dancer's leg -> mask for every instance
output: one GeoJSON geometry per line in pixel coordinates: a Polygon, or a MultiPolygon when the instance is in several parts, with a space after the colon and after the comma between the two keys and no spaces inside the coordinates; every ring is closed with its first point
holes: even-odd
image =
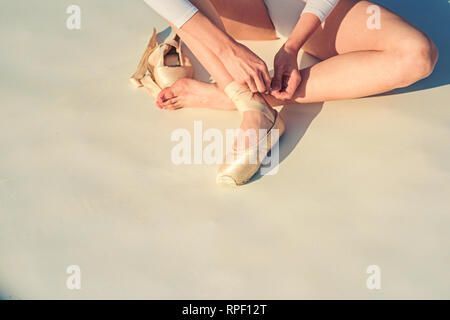
{"type": "MultiPolygon", "coordinates": [[[[171,23],[172,27],[195,56],[216,81],[217,85],[216,87],[223,99],[222,100],[226,100],[223,89],[234,80],[228,72],[218,56],[196,37],[188,33],[183,31],[183,28],[178,29],[171,23]]],[[[268,129],[272,127],[273,123],[259,111],[247,111],[243,113],[241,128],[244,132],[249,129],[255,129],[258,133],[258,129],[268,129]]],[[[217,12],[209,0],[190,0],[199,10],[203,16],[207,17],[210,21],[225,32],[224,27],[217,12]]],[[[157,99],[157,103],[160,108],[166,108],[175,109],[180,107],[180,100],[175,91],[170,88],[165,88],[159,95],[157,99]]],[[[259,99],[270,108],[270,106],[259,94],[255,94],[253,99],[259,99]]],[[[185,29],[188,23],[195,23],[195,19],[203,18],[197,14],[185,24],[185,29]]],[[[215,99],[211,104],[216,104],[221,103],[221,99],[215,99]]],[[[201,34],[201,30],[198,30],[199,34],[201,34]]]]}
{"type": "MultiPolygon", "coordinates": [[[[430,75],[437,60],[438,55],[437,48],[424,34],[400,17],[384,8],[380,7],[381,30],[372,30],[367,27],[367,20],[370,15],[366,13],[367,7],[374,4],[367,1],[341,0],[339,4],[327,19],[324,28],[319,29],[304,46],[305,51],[323,60],[322,62],[301,71],[302,81],[292,101],[281,101],[269,96],[265,96],[266,100],[273,106],[294,103],[305,103],[362,97],[389,91],[393,89],[410,85],[430,75]]],[[[177,86],[192,89],[196,86],[196,82],[181,81],[177,86]]],[[[213,91],[214,87],[210,87],[204,94],[220,97],[221,92],[213,91]]],[[[221,108],[233,108],[229,102],[221,108]]]]}
{"type": "Polygon", "coordinates": [[[428,37],[399,16],[380,6],[381,29],[372,30],[367,27],[367,21],[371,14],[367,14],[367,7],[376,4],[366,1],[342,0],[327,19],[324,28],[320,28],[305,45],[303,49],[307,52],[323,60],[322,62],[302,71],[303,82],[298,89],[294,101],[300,103],[355,98],[386,92],[396,88],[408,86],[428,76],[432,73],[438,57],[437,48],[428,37]]]}
{"type": "MultiPolygon", "coordinates": [[[[221,61],[211,50],[195,37],[190,34],[183,31],[183,29],[177,29],[169,20],[169,23],[173,29],[179,36],[214,79],[221,89],[225,88],[225,87],[234,80],[221,61]]],[[[210,20],[209,21],[226,33],[225,28],[216,10],[209,0],[192,0],[191,3],[195,5],[204,16],[210,20]]],[[[195,23],[193,20],[197,19],[197,15],[185,24],[195,23]]],[[[201,34],[201,30],[198,30],[199,34],[201,34]]]]}

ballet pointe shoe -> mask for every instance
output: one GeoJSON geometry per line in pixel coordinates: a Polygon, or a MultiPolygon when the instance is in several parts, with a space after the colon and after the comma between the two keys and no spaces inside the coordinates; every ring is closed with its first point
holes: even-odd
{"type": "MultiPolygon", "coordinates": [[[[224,162],[219,169],[216,179],[217,184],[229,186],[239,186],[247,183],[259,169],[262,162],[269,152],[278,141],[285,131],[285,125],[278,111],[273,115],[265,104],[253,98],[253,95],[248,88],[242,86],[235,82],[233,82],[225,88],[225,92],[235,104],[238,110],[242,113],[246,111],[260,111],[272,122],[272,126],[262,138],[260,134],[259,141],[254,145],[248,148],[239,150],[234,149],[226,155],[224,162]]],[[[266,130],[260,130],[261,133],[266,130]]]]}
{"type": "Polygon", "coordinates": [[[183,54],[180,38],[175,35],[173,39],[159,45],[157,49],[152,52],[149,57],[148,62],[149,73],[152,74],[155,81],[161,89],[172,86],[177,80],[184,78],[193,78],[193,67],[188,57],[183,54]]]}
{"type": "Polygon", "coordinates": [[[194,70],[190,59],[184,55],[180,38],[176,34],[172,36],[170,40],[158,45],[156,29],[154,29],[153,34],[142,57],[135,73],[130,80],[138,87],[146,87],[153,97],[156,98],[163,88],[169,87],[178,80],[184,78],[192,78],[194,70]]]}

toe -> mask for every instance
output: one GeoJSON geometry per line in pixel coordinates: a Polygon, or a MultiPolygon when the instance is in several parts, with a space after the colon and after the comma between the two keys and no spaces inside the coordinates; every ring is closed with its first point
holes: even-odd
{"type": "Polygon", "coordinates": [[[168,100],[167,100],[160,105],[162,105],[162,109],[173,110],[177,109],[181,107],[179,101],[180,100],[176,97],[175,97],[168,100]]]}
{"type": "Polygon", "coordinates": [[[175,97],[175,95],[171,87],[169,87],[162,90],[161,91],[158,95],[157,98],[157,102],[162,103],[175,97]]]}

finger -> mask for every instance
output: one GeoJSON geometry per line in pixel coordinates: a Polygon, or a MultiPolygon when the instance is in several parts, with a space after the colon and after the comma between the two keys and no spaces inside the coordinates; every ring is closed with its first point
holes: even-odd
{"type": "Polygon", "coordinates": [[[262,71],[262,75],[265,85],[267,94],[268,93],[269,93],[271,89],[271,79],[270,74],[266,65],[265,65],[263,70],[262,71]]]}
{"type": "Polygon", "coordinates": [[[287,85],[285,91],[287,99],[291,99],[294,95],[296,91],[300,84],[301,80],[300,74],[299,74],[298,70],[296,70],[292,72],[290,76],[287,80],[287,85]]]}
{"type": "Polygon", "coordinates": [[[277,99],[280,100],[285,101],[292,100],[289,97],[288,93],[287,93],[284,91],[272,91],[271,94],[273,96],[277,99]]]}
{"type": "Polygon", "coordinates": [[[276,91],[280,91],[282,87],[282,76],[284,71],[282,67],[275,67],[275,69],[274,78],[272,79],[271,86],[272,90],[276,91]]]}
{"type": "Polygon", "coordinates": [[[249,86],[250,91],[254,93],[258,92],[257,87],[253,79],[254,78],[251,78],[247,80],[247,83],[246,81],[248,88],[249,86]]]}
{"type": "Polygon", "coordinates": [[[267,90],[262,73],[260,72],[259,72],[255,75],[254,79],[255,85],[256,83],[257,91],[260,93],[265,93],[267,90]]]}
{"type": "Polygon", "coordinates": [[[271,94],[276,98],[280,100],[285,101],[290,100],[290,94],[285,91],[286,88],[282,88],[282,90],[278,91],[272,91],[271,94]]]}
{"type": "Polygon", "coordinates": [[[286,75],[283,75],[282,80],[282,91],[285,92],[288,86],[289,81],[290,77],[290,75],[286,74],[288,75],[284,74],[286,75]]]}
{"type": "Polygon", "coordinates": [[[276,97],[274,97],[282,101],[290,101],[293,99],[285,92],[278,92],[276,97]]]}
{"type": "Polygon", "coordinates": [[[280,92],[278,91],[272,90],[270,94],[274,97],[279,100],[284,100],[283,97],[284,92],[280,92]]]}
{"type": "Polygon", "coordinates": [[[276,98],[281,100],[286,101],[292,100],[295,95],[295,90],[292,94],[292,92],[281,91],[283,92],[277,92],[273,94],[276,98]]]}

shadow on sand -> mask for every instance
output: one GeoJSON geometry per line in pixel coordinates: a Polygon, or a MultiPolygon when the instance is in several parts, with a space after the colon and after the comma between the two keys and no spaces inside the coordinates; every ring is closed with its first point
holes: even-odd
{"type": "MultiPolygon", "coordinates": [[[[275,146],[279,148],[279,163],[282,163],[291,153],[303,137],[313,121],[321,111],[324,103],[320,103],[300,104],[296,104],[283,107],[281,114],[286,126],[285,134],[280,138],[280,142],[275,146]]],[[[263,176],[259,170],[248,183],[251,183],[256,181],[263,177],[263,176]]]]}

